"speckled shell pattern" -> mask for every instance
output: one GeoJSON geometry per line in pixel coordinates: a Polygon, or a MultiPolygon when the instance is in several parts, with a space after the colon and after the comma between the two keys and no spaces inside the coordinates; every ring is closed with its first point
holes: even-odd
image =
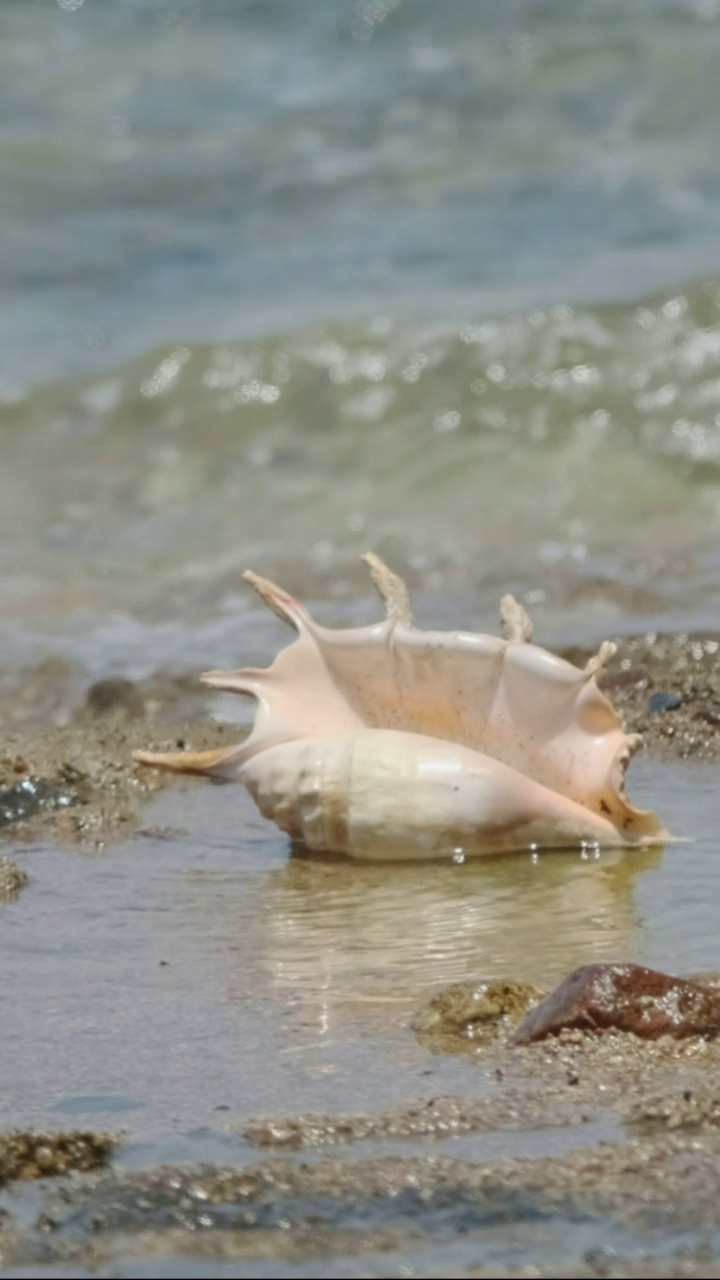
{"type": "Polygon", "coordinates": [[[363,628],[335,629],[320,626],[296,600],[274,584],[249,572],[244,576],[266,602],[298,635],[269,668],[207,673],[201,678],[208,686],[255,696],[258,708],[252,732],[240,746],[205,753],[135,753],[139,761],[159,767],[233,777],[244,783],[265,816],[309,850],[380,860],[492,854],[526,849],[634,846],[663,842],[669,837],[655,814],[632,807],[623,791],[624,772],[639,739],[624,735],[621,719],[597,685],[597,676],[615,652],[607,642],[583,670],[532,643],[532,625],[523,608],[509,595],[501,603],[502,637],[464,632],[427,632],[413,626],[406,587],[375,555],[364,557],[387,609],[385,619],[363,628]]]}

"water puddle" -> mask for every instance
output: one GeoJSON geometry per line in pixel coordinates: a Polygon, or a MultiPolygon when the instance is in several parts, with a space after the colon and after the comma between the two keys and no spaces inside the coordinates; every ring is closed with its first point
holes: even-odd
{"type": "Polygon", "coordinates": [[[88,1124],[121,1128],[147,1141],[198,1129],[231,1129],[252,1113],[376,1109],[428,1090],[483,1089],[483,1077],[471,1060],[430,1057],[407,1028],[412,1013],[431,991],[464,978],[504,976],[548,986],[574,966],[591,960],[630,959],[684,973],[718,967],[714,901],[715,827],[711,805],[716,770],[708,766],[642,763],[632,771],[638,801],[658,806],[673,830],[693,839],[655,852],[584,859],[576,855],[388,867],[295,858],[239,787],[201,784],[162,794],[146,816],[151,824],[170,822],[184,834],[145,834],[104,854],[86,855],[37,845],[14,854],[33,879],[18,901],[4,908],[0,952],[6,993],[1,1105],[9,1123],[24,1125],[88,1124]]]}

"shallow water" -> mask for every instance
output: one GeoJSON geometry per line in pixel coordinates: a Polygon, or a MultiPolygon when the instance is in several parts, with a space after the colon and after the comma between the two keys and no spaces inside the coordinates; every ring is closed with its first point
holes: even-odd
{"type": "Polygon", "coordinates": [[[0,278],[0,645],[9,669],[60,655],[87,675],[211,664],[265,651],[265,634],[238,581],[245,566],[281,574],[290,588],[329,604],[332,617],[368,608],[357,556],[372,546],[410,574],[428,621],[476,626],[494,623],[498,594],[511,587],[530,599],[546,637],[574,640],[619,630],[716,625],[720,591],[718,468],[720,453],[720,170],[717,159],[719,14],[712,0],[640,0],[603,3],[454,0],[447,13],[429,0],[236,0],[5,1],[0,16],[0,278]]]}
{"type": "Polygon", "coordinates": [[[256,813],[241,787],[202,785],[162,796],[149,817],[183,825],[185,835],[143,836],[105,855],[88,856],[39,847],[16,853],[34,882],[4,913],[0,950],[7,989],[14,993],[5,1016],[2,1108],[17,1124],[119,1126],[146,1143],[202,1127],[236,1129],[251,1113],[377,1109],[421,1092],[483,1088],[482,1077],[471,1061],[429,1057],[408,1030],[409,1017],[432,990],[464,978],[507,977],[549,986],[580,962],[634,959],[683,974],[719,967],[715,919],[716,832],[706,804],[716,770],[695,765],[647,765],[633,772],[637,798],[657,806],[676,833],[693,832],[693,843],[668,845],[665,851],[586,860],[577,855],[545,855],[536,864],[523,856],[476,862],[387,867],[291,858],[284,841],[256,813]]]}

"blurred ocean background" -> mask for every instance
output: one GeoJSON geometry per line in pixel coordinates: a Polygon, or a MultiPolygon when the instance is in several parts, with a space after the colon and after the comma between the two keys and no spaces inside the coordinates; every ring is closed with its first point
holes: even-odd
{"type": "Polygon", "coordinates": [[[331,621],[365,620],[375,607],[356,559],[371,547],[409,576],[422,623],[494,627],[498,595],[514,588],[537,615],[540,639],[571,640],[649,629],[717,628],[720,578],[720,0],[93,0],[1,0],[0,22],[0,639],[7,668],[56,655],[90,675],[268,659],[265,622],[239,577],[247,565],[302,593],[331,621]]]}

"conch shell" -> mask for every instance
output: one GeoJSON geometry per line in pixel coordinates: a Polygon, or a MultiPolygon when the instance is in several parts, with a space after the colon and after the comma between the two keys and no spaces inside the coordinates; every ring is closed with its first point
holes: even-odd
{"type": "Polygon", "coordinates": [[[270,607],[297,630],[298,637],[266,670],[212,671],[200,677],[210,687],[253,695],[259,703],[253,731],[240,746],[199,753],[135,753],[137,761],[163,768],[235,778],[243,782],[265,816],[308,849],[379,860],[481,855],[529,849],[648,845],[668,837],[655,813],[631,807],[623,792],[623,775],[640,738],[625,736],[621,720],[597,685],[596,677],[616,650],[607,642],[583,670],[531,643],[532,627],[525,610],[509,595],[500,603],[504,638],[460,632],[427,632],[414,628],[405,584],[374,555],[364,557],[388,611],[384,621],[363,628],[329,629],[318,624],[296,600],[272,583],[248,571],[244,576],[270,607]]]}

